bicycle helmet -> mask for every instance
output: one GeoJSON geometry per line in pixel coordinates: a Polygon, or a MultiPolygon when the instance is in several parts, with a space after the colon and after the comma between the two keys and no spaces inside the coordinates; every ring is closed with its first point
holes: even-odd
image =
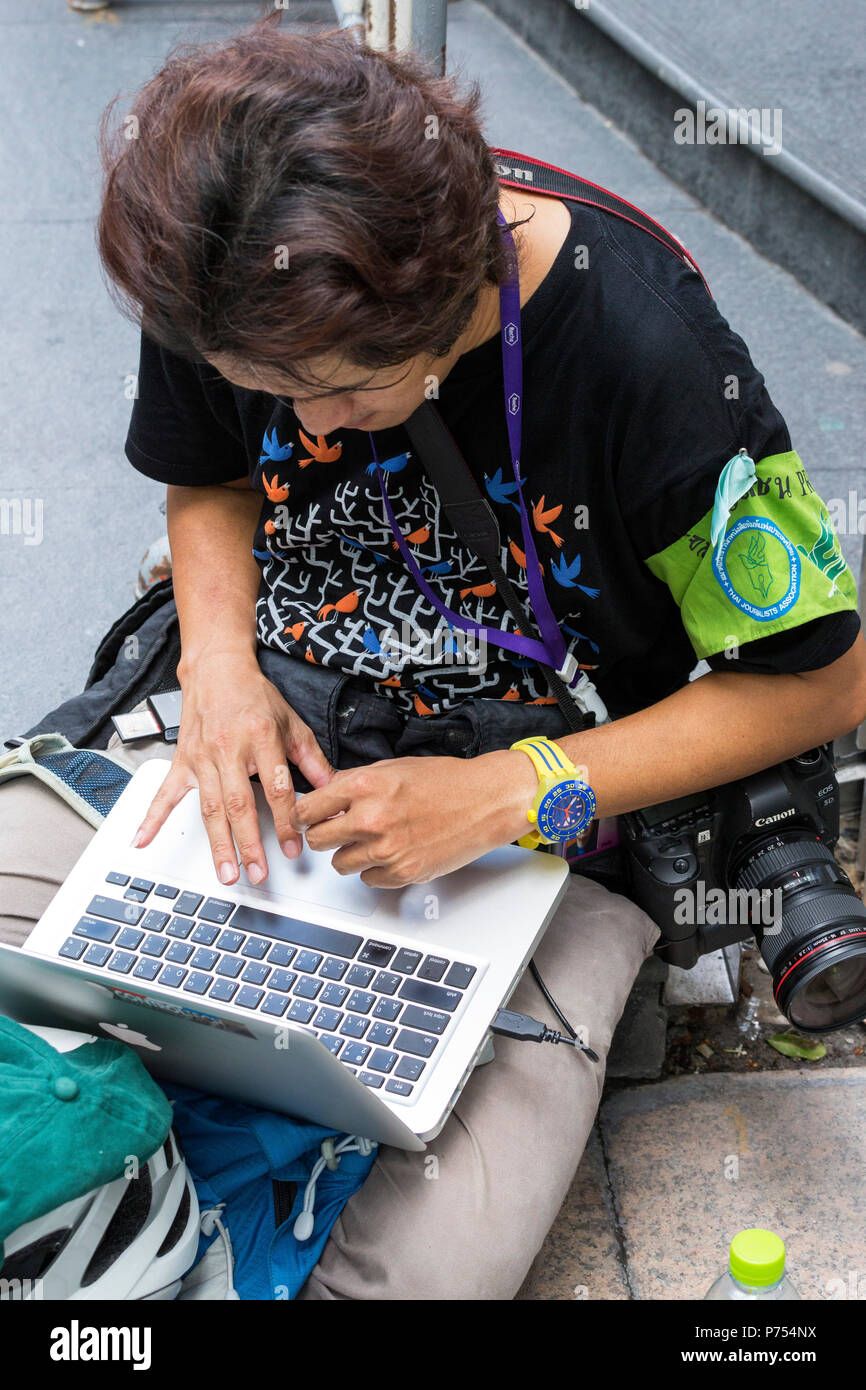
{"type": "MultiPolygon", "coordinates": [[[[176,1298],[182,1279],[196,1260],[200,1223],[198,1199],[174,1131],[170,1131],[163,1145],[140,1168],[134,1181],[123,1175],[17,1228],[5,1241],[0,1283],[6,1296],[23,1300],[158,1300],[176,1298]]],[[[69,1051],[91,1040],[86,1034],[32,1026],[31,1030],[61,1052],[69,1051]]]]}

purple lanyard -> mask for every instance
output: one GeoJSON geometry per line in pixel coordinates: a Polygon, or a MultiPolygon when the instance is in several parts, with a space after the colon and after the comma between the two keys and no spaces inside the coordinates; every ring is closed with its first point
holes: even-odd
{"type": "MultiPolygon", "coordinates": [[[[522,352],[520,338],[521,315],[516,255],[512,236],[500,210],[498,218],[510,254],[511,272],[507,281],[500,286],[501,334],[506,420],[514,477],[517,484],[530,604],[541,633],[542,640],[479,624],[449,609],[437,596],[427,582],[399,527],[388,496],[386,479],[378,458],[372,432],[369,437],[388,520],[401,554],[421,590],[437,611],[457,628],[479,634],[487,641],[539,662],[562,674],[568,657],[567,647],[546,595],[528,515],[522,493],[519,456],[521,441],[522,389],[522,352]]],[[[566,673],[570,684],[580,676],[577,668],[566,673]]]]}

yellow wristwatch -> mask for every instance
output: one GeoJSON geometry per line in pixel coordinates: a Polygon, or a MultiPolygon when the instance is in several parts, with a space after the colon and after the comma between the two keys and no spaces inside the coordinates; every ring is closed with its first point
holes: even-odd
{"type": "Polygon", "coordinates": [[[511,746],[511,751],[522,751],[530,758],[538,774],[538,790],[526,818],[535,828],[516,841],[523,847],[534,848],[543,843],[547,844],[570,840],[586,828],[595,816],[597,799],[589,785],[577,777],[577,770],[557,744],[543,737],[519,740],[511,746]]]}

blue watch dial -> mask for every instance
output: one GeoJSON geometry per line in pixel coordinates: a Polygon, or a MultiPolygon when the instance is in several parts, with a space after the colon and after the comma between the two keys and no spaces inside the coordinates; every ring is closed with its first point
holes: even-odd
{"type": "Polygon", "coordinates": [[[595,797],[588,784],[574,780],[568,780],[560,783],[544,796],[538,808],[537,825],[543,836],[550,841],[562,841],[570,839],[584,830],[594,817],[596,809],[595,797]]]}

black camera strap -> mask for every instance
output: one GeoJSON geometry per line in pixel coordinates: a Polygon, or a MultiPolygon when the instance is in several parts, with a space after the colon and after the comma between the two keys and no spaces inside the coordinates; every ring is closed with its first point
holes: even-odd
{"type": "MultiPolygon", "coordinates": [[[[427,400],[405,421],[404,426],[439,497],[440,502],[458,537],[487,568],[510,615],[524,633],[535,635],[535,627],[504,570],[500,559],[501,539],[497,520],[487,500],[481,493],[469,468],[449,430],[431,401],[427,400]]],[[[557,701],[571,732],[579,732],[595,725],[595,716],[579,709],[562,679],[551,666],[540,664],[551,693],[557,701]]]]}

